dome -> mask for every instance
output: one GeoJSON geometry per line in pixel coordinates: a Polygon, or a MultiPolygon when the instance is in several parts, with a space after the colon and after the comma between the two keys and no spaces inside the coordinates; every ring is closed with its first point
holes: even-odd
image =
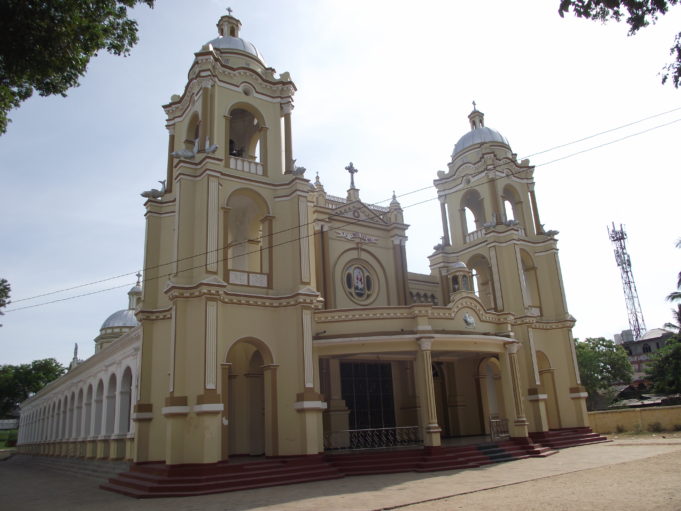
{"type": "Polygon", "coordinates": [[[139,324],[135,316],[135,311],[130,309],[123,309],[125,310],[120,310],[110,315],[104,322],[101,327],[101,331],[106,328],[127,327],[137,327],[139,324]]]}
{"type": "Polygon", "coordinates": [[[252,43],[238,37],[227,36],[223,36],[212,40],[208,43],[216,49],[231,50],[235,50],[247,53],[255,57],[264,65],[265,65],[264,57],[262,55],[252,43]]]}
{"type": "Polygon", "coordinates": [[[461,261],[458,261],[452,264],[452,269],[467,269],[467,267],[465,263],[461,261]]]}
{"type": "Polygon", "coordinates": [[[509,146],[507,139],[497,131],[491,128],[484,126],[484,114],[476,109],[468,115],[471,126],[471,130],[460,138],[456,144],[453,151],[452,158],[467,148],[477,144],[489,142],[497,142],[509,146]]]}
{"type": "Polygon", "coordinates": [[[487,127],[482,127],[470,131],[459,139],[455,146],[453,154],[457,154],[469,147],[476,144],[487,142],[499,142],[509,146],[509,144],[505,137],[495,130],[487,127]]]}

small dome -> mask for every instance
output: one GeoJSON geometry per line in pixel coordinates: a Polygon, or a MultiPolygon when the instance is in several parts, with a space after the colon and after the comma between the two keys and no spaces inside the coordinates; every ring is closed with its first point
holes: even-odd
{"type": "Polygon", "coordinates": [[[475,109],[468,115],[471,126],[471,130],[460,138],[456,144],[451,157],[454,157],[465,149],[474,145],[489,142],[498,142],[509,146],[507,139],[497,131],[493,129],[484,126],[484,114],[476,109],[475,109]]]}
{"type": "Polygon", "coordinates": [[[120,310],[110,315],[102,325],[100,330],[108,328],[127,327],[131,328],[140,325],[135,316],[135,311],[130,309],[123,309],[125,310],[120,310]]]}
{"type": "Polygon", "coordinates": [[[467,267],[465,263],[461,261],[458,261],[454,263],[453,262],[452,269],[467,269],[467,267]]]}
{"type": "Polygon", "coordinates": [[[235,50],[247,53],[255,57],[265,66],[265,61],[263,56],[252,43],[238,37],[226,36],[221,36],[209,42],[215,49],[231,50],[235,50]]]}

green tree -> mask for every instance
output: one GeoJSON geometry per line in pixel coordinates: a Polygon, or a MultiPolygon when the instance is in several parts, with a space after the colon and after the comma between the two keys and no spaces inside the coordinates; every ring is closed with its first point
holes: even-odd
{"type": "Polygon", "coordinates": [[[0,281],[0,315],[4,315],[4,312],[1,310],[5,307],[10,303],[11,303],[9,299],[10,297],[11,288],[9,282],[5,279],[3,277],[0,281]]]}
{"type": "MultiPolygon", "coordinates": [[[[640,29],[655,23],[659,16],[664,15],[668,12],[669,8],[678,4],[680,0],[560,0],[559,13],[561,17],[571,9],[575,16],[605,22],[612,18],[617,22],[624,20],[629,26],[629,35],[635,35],[640,29]]],[[[669,52],[674,57],[674,61],[663,67],[662,80],[663,85],[670,78],[677,89],[681,84],[681,32],[675,36],[674,43],[669,52]]]]}
{"type": "Polygon", "coordinates": [[[127,8],[131,8],[140,2],[152,8],[155,0],[0,0],[0,134],[6,133],[8,121],[8,112],[30,97],[36,90],[42,97],[57,94],[65,96],[68,89],[79,85],[79,78],[85,74],[89,61],[98,51],[105,50],[115,55],[127,55],[137,41],[137,22],[127,18],[127,8]]]}
{"type": "Polygon", "coordinates": [[[582,386],[586,388],[589,395],[587,402],[589,409],[593,409],[600,397],[608,392],[614,384],[630,384],[633,373],[633,369],[624,348],[610,340],[601,337],[599,338],[587,338],[584,342],[576,342],[576,352],[582,386]]]}
{"type": "Polygon", "coordinates": [[[32,394],[37,392],[47,384],[65,373],[65,368],[53,358],[36,360],[29,364],[13,365],[0,365],[0,419],[14,416],[20,403],[26,399],[32,394]]]}
{"type": "Polygon", "coordinates": [[[646,371],[649,377],[653,382],[654,391],[663,394],[677,394],[681,393],[681,339],[677,336],[669,338],[666,342],[665,346],[654,354],[652,363],[646,371]]]}

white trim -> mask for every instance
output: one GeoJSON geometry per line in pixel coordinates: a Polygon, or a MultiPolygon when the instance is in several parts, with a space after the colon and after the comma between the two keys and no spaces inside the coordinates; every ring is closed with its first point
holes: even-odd
{"type": "Polygon", "coordinates": [[[537,394],[535,395],[528,395],[527,398],[528,401],[535,401],[546,400],[548,399],[548,395],[546,394],[537,394]]]}
{"type": "Polygon", "coordinates": [[[586,392],[580,392],[576,393],[570,393],[569,396],[570,398],[575,399],[582,398],[586,398],[588,397],[588,393],[586,392]]]}
{"type": "Polygon", "coordinates": [[[327,403],[320,401],[298,401],[300,402],[295,402],[293,406],[295,410],[308,410],[312,409],[323,410],[327,408],[327,403]]]}
{"type": "Polygon", "coordinates": [[[131,419],[134,420],[144,420],[153,419],[153,412],[137,412],[131,414],[131,419]]]}
{"type": "Polygon", "coordinates": [[[191,411],[189,406],[168,406],[162,408],[162,413],[164,416],[169,415],[182,415],[187,414],[191,411]]]}
{"type": "Polygon", "coordinates": [[[192,411],[196,413],[215,412],[220,412],[224,410],[224,405],[221,403],[209,403],[205,404],[200,404],[192,406],[192,411]]]}

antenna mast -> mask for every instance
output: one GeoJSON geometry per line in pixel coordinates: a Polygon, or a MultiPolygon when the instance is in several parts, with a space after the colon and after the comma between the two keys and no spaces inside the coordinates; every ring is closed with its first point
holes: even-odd
{"type": "Polygon", "coordinates": [[[628,313],[629,325],[635,340],[639,340],[646,330],[646,328],[631,267],[631,261],[627,251],[625,241],[627,236],[621,223],[619,230],[615,228],[614,221],[612,225],[612,231],[609,226],[608,231],[609,237],[614,246],[614,253],[617,264],[620,268],[622,281],[628,313]]]}

